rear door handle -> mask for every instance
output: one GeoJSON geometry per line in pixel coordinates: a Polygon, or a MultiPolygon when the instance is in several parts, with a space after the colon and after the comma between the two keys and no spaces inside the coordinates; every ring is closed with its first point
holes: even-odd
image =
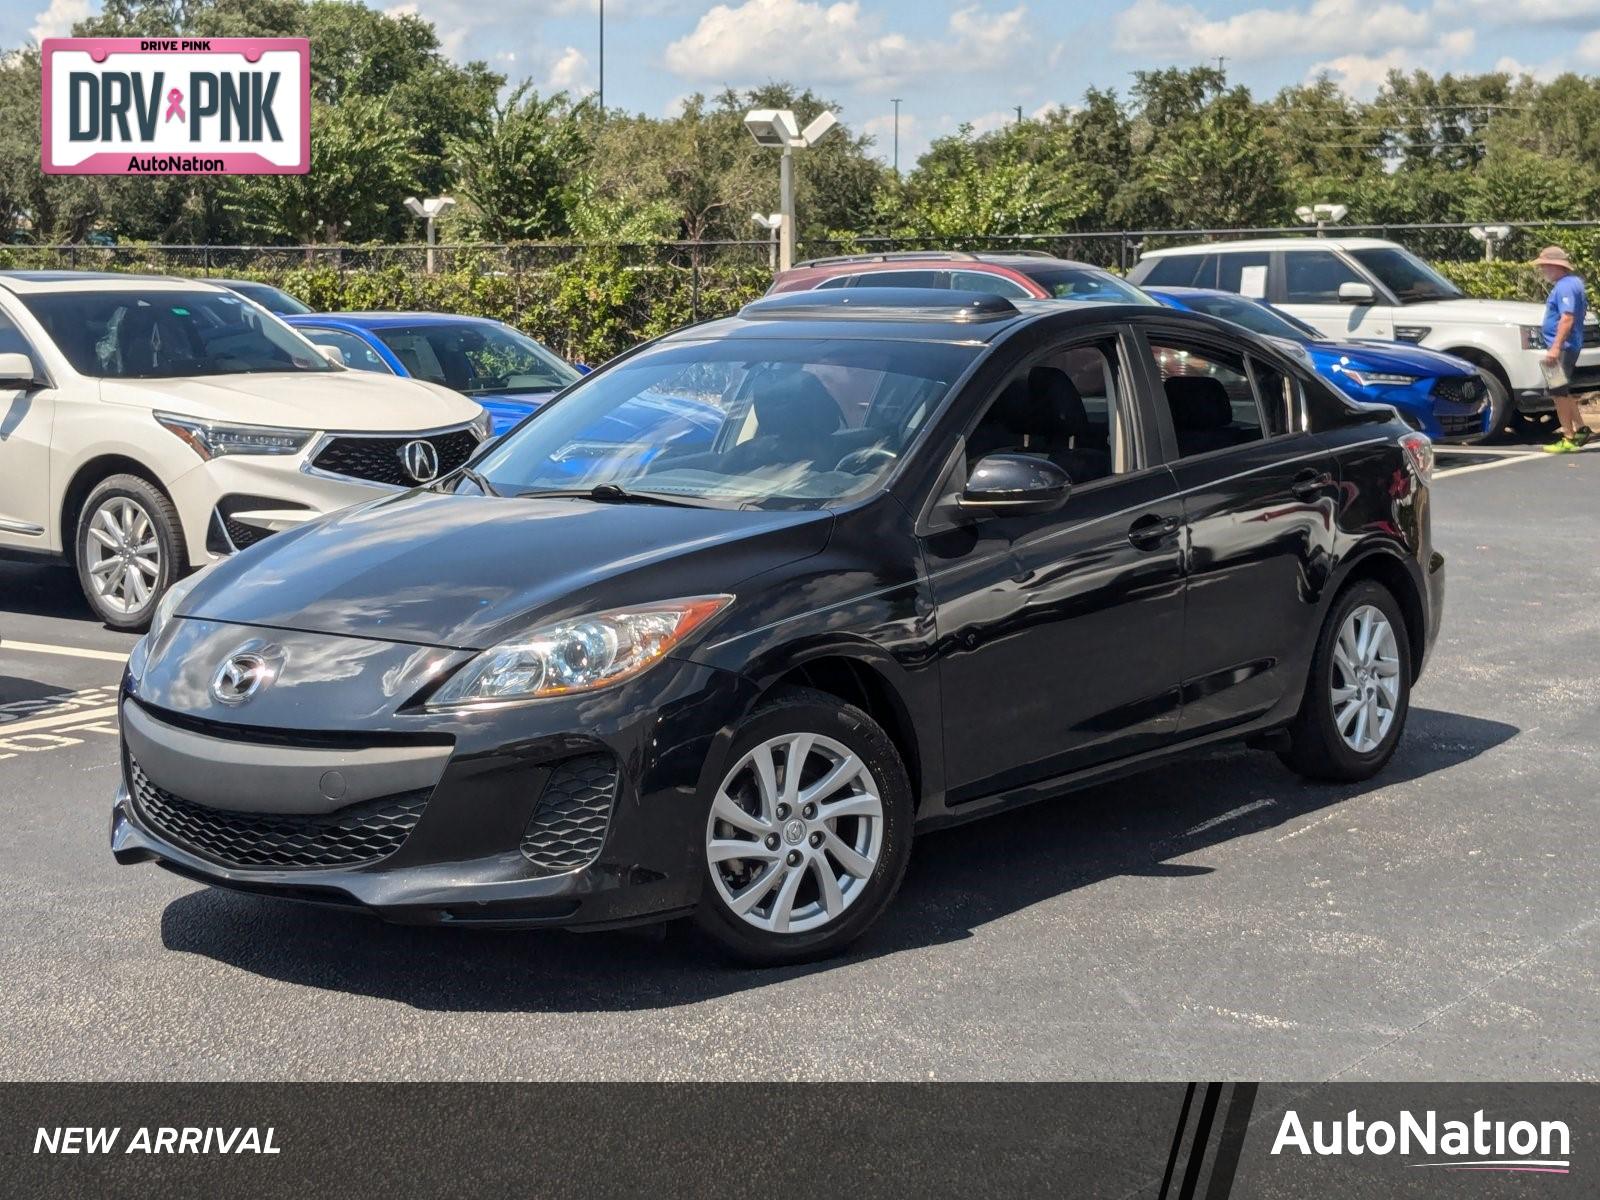
{"type": "Polygon", "coordinates": [[[1308,500],[1319,497],[1327,492],[1333,482],[1331,475],[1325,471],[1307,469],[1298,474],[1291,485],[1291,492],[1297,499],[1308,500]]]}
{"type": "Polygon", "coordinates": [[[1177,532],[1181,524],[1180,518],[1173,516],[1160,516],[1153,514],[1148,514],[1139,518],[1130,526],[1127,536],[1129,542],[1136,548],[1143,550],[1155,549],[1177,532]]]}

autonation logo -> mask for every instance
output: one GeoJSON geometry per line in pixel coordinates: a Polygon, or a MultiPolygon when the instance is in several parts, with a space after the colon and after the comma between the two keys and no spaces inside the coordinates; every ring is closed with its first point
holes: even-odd
{"type": "Polygon", "coordinates": [[[1469,1120],[1441,1120],[1432,1109],[1419,1116],[1403,1109],[1396,1120],[1365,1121],[1354,1108],[1338,1121],[1313,1120],[1308,1131],[1296,1110],[1285,1111],[1271,1154],[1278,1155],[1294,1150],[1305,1156],[1418,1155],[1437,1160],[1405,1165],[1416,1168],[1442,1168],[1447,1170],[1568,1174],[1570,1170],[1570,1129],[1564,1121],[1490,1121],[1480,1109],[1469,1120]]]}

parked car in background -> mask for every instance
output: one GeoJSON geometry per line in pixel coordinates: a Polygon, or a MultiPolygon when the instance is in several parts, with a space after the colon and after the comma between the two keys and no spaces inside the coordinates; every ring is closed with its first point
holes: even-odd
{"type": "MultiPolygon", "coordinates": [[[[1544,351],[1541,304],[1472,299],[1421,259],[1393,242],[1371,238],[1301,237],[1203,244],[1148,251],[1129,273],[1129,280],[1142,286],[1218,288],[1265,301],[1337,339],[1366,338],[1407,342],[1461,357],[1486,371],[1496,412],[1505,411],[1513,424],[1528,430],[1547,421],[1554,409],[1539,365],[1544,351]]],[[[1600,387],[1600,317],[1591,312],[1574,384],[1581,391],[1600,387]]]]}
{"type": "Polygon", "coordinates": [[[495,436],[510,428],[583,373],[538,342],[503,322],[478,317],[427,313],[338,313],[287,317],[288,323],[319,345],[338,351],[345,365],[357,370],[426,380],[471,396],[492,414],[495,436]]]}
{"type": "Polygon", "coordinates": [[[124,757],[109,837],[114,857],[255,894],[361,907],[396,921],[457,926],[612,926],[690,914],[728,952],[755,962],[791,962],[836,952],[874,925],[902,882],[915,833],[1033,802],[1202,746],[1263,738],[1305,777],[1348,782],[1372,777],[1393,755],[1442,612],[1445,564],[1430,543],[1431,442],[1386,409],[1354,405],[1277,345],[1235,325],[1150,304],[1015,303],[989,293],[884,289],[867,306],[836,290],[766,297],[732,317],[670,334],[587,377],[445,481],[312,522],[188,583],[130,657],[120,705],[124,757]],[[650,460],[583,453],[620,413],[663,396],[700,396],[719,414],[711,443],[674,442],[682,419],[667,409],[644,440],[671,448],[650,460]],[[579,479],[560,467],[577,451],[591,466],[579,479]]]}
{"type": "Polygon", "coordinates": [[[1054,299],[1124,303],[1152,303],[1140,291],[1105,269],[1040,253],[985,254],[938,251],[916,251],[823,258],[801,263],[776,277],[767,294],[835,288],[915,288],[983,292],[1011,299],[1054,299]]]}
{"type": "Polygon", "coordinates": [[[69,557],[96,614],[111,627],[137,630],[149,622],[166,591],[191,568],[228,555],[317,515],[455,471],[489,434],[489,416],[479,405],[443,387],[343,370],[295,332],[230,291],[201,281],[44,271],[0,274],[0,549],[69,557]]]}
{"type": "Polygon", "coordinates": [[[1225,319],[1259,334],[1299,346],[1312,368],[1357,402],[1391,405],[1408,424],[1438,441],[1477,442],[1496,432],[1505,414],[1493,412],[1490,387],[1478,367],[1460,358],[1410,345],[1369,340],[1334,341],[1313,327],[1279,311],[1264,302],[1214,289],[1150,287],[1148,293],[1169,306],[1225,319]]]}
{"type": "Polygon", "coordinates": [[[279,317],[309,313],[313,311],[310,307],[281,289],[258,281],[222,279],[211,278],[206,281],[243,296],[279,317]]]}

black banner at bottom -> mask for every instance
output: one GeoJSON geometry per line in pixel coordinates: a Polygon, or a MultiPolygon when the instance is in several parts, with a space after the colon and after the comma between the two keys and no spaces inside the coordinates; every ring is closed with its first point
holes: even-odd
{"type": "Polygon", "coordinates": [[[1576,1084],[747,1084],[0,1084],[0,1196],[321,1197],[578,1196],[874,1197],[1032,1195],[1201,1200],[1235,1197],[1529,1197],[1595,1195],[1600,1189],[1600,1086],[1576,1084]]]}

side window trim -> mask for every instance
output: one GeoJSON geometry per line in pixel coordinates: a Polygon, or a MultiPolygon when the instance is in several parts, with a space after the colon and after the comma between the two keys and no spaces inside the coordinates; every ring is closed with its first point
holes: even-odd
{"type": "Polygon", "coordinates": [[[1304,390],[1297,375],[1252,351],[1245,355],[1246,368],[1257,403],[1258,414],[1264,418],[1269,415],[1260,370],[1264,366],[1280,376],[1284,386],[1294,388],[1294,400],[1282,395],[1272,401],[1274,407],[1283,407],[1286,421],[1283,431],[1275,432],[1271,421],[1263,420],[1264,441],[1299,436],[1309,431],[1304,390]]]}

